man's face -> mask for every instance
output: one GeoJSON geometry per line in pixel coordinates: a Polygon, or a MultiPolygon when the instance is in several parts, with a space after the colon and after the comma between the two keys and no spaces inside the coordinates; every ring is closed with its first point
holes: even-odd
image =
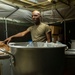
{"type": "Polygon", "coordinates": [[[35,24],[36,23],[40,21],[40,13],[36,11],[35,10],[32,14],[32,18],[35,24]]]}

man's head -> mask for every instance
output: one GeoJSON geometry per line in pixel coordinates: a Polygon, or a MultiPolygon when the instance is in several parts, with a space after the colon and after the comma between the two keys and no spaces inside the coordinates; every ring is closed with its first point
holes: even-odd
{"type": "Polygon", "coordinates": [[[41,15],[41,13],[39,11],[35,10],[32,12],[32,18],[34,22],[36,25],[40,23],[41,15]]]}

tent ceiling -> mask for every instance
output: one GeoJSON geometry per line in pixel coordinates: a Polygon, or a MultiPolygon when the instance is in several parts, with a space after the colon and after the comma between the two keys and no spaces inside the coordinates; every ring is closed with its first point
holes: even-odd
{"type": "Polygon", "coordinates": [[[73,5],[75,4],[75,0],[51,0],[51,2],[50,2],[47,0],[0,0],[2,1],[12,5],[15,5],[21,7],[25,9],[34,10],[35,9],[42,10],[46,10],[51,9],[54,5],[55,3],[57,8],[62,7],[73,5]]]}
{"type": "Polygon", "coordinates": [[[44,23],[45,22],[53,22],[62,21],[66,19],[74,19],[75,13],[75,0],[53,0],[50,2],[47,0],[0,0],[0,17],[14,19],[19,20],[26,23],[32,22],[31,15],[31,11],[36,10],[34,9],[40,10],[42,15],[44,23]]]}

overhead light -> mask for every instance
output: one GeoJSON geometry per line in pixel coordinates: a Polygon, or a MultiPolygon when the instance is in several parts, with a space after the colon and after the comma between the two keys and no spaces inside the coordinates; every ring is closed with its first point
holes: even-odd
{"type": "Polygon", "coordinates": [[[22,2],[27,3],[33,5],[34,5],[34,3],[27,0],[19,0],[22,2]]]}
{"type": "Polygon", "coordinates": [[[46,0],[53,3],[55,3],[59,0],[46,0]]]}
{"type": "Polygon", "coordinates": [[[53,0],[48,0],[50,2],[53,0]]]}
{"type": "Polygon", "coordinates": [[[38,3],[37,0],[28,0],[35,3],[38,3]]]}

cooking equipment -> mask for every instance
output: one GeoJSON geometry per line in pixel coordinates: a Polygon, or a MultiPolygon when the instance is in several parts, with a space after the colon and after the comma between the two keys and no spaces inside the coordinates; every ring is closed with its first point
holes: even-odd
{"type": "Polygon", "coordinates": [[[0,75],[11,75],[11,69],[12,65],[13,65],[15,64],[14,59],[15,61],[13,54],[12,54],[6,50],[4,49],[6,48],[0,48],[0,75]],[[14,63],[12,63],[12,62],[13,62],[14,63]]]}
{"type": "Polygon", "coordinates": [[[9,43],[9,45],[11,48],[11,52],[14,56],[16,61],[14,62],[16,62],[16,66],[14,66],[16,74],[14,75],[63,75],[64,71],[64,55],[65,45],[63,46],[58,47],[54,47],[50,46],[50,48],[48,43],[48,48],[45,44],[43,44],[42,45],[38,47],[37,44],[38,43],[32,43],[32,47],[31,44],[30,46],[28,42],[15,42],[13,43],[9,43]],[[44,45],[46,46],[44,47],[43,47],[44,45]]]}
{"type": "Polygon", "coordinates": [[[70,40],[72,41],[71,45],[71,49],[75,49],[75,40],[70,40]]]}

